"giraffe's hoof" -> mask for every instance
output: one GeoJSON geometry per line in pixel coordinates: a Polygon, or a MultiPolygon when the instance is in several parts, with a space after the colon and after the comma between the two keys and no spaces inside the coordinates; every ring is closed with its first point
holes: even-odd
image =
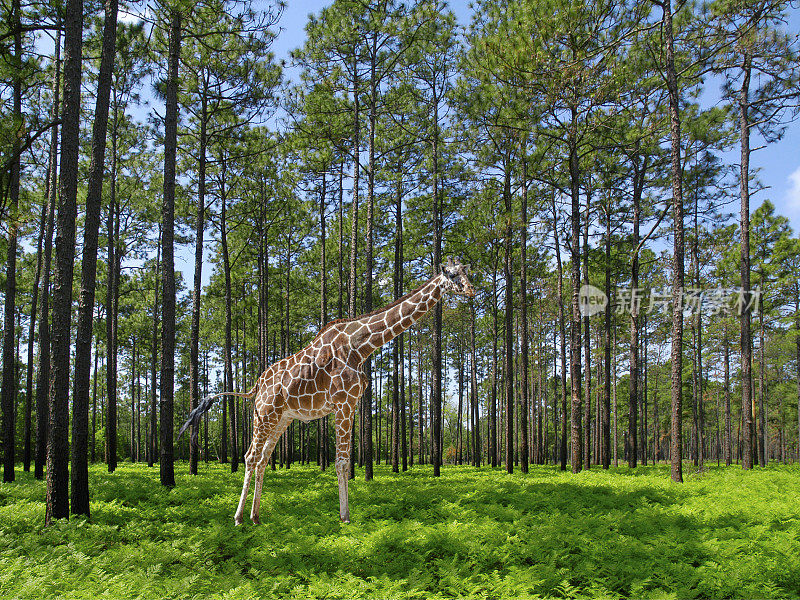
{"type": "Polygon", "coordinates": [[[348,524],[350,523],[350,519],[348,518],[344,518],[340,517],[340,521],[343,523],[348,524]]]}
{"type": "Polygon", "coordinates": [[[251,519],[254,524],[258,525],[262,524],[258,515],[253,515],[255,516],[251,516],[251,519]]]}
{"type": "Polygon", "coordinates": [[[242,525],[243,521],[242,517],[236,516],[234,520],[235,521],[235,525],[238,526],[242,525]]]}

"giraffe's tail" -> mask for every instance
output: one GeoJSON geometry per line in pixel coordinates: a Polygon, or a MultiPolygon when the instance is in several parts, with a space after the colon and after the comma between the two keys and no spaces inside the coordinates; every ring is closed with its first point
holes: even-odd
{"type": "Polygon", "coordinates": [[[187,428],[192,426],[191,441],[194,446],[198,443],[198,438],[199,424],[202,417],[212,406],[216,398],[223,396],[233,396],[246,398],[250,398],[254,397],[258,386],[258,381],[252,389],[245,393],[237,392],[222,392],[204,397],[199,403],[197,407],[190,412],[187,419],[181,428],[178,433],[178,441],[187,428]]]}

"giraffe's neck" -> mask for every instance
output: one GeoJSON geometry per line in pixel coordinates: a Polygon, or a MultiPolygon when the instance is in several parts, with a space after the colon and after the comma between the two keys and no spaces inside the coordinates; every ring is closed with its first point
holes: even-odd
{"type": "Polygon", "coordinates": [[[361,325],[366,325],[369,333],[358,341],[354,348],[358,353],[363,361],[378,348],[384,345],[410,327],[431,310],[442,298],[444,289],[443,285],[446,280],[444,276],[439,274],[428,281],[402,301],[393,303],[377,313],[364,317],[358,321],[361,325]]]}

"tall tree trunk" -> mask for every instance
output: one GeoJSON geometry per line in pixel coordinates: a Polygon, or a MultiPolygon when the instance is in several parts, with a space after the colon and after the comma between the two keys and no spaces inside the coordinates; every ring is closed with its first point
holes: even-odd
{"type": "Polygon", "coordinates": [[[581,230],[579,184],[580,176],[576,143],[577,111],[573,108],[569,148],[569,166],[571,185],[571,238],[570,242],[571,280],[572,291],[571,296],[570,369],[571,391],[570,421],[571,431],[571,464],[573,473],[579,472],[582,467],[582,422],[581,365],[581,331],[582,323],[579,304],[580,282],[580,240],[581,230]]]}
{"type": "MultiPolygon", "coordinates": [[[[225,391],[233,391],[232,342],[232,295],[229,253],[227,235],[227,191],[226,187],[227,167],[226,159],[223,155],[221,163],[220,200],[221,204],[220,225],[221,244],[223,264],[225,292],[225,321],[224,364],[226,384],[225,391]]],[[[235,398],[231,396],[227,398],[230,426],[229,430],[231,455],[231,472],[236,472],[238,468],[237,415],[235,398]]]]}
{"type": "Polygon", "coordinates": [[[504,357],[504,380],[506,408],[506,440],[505,457],[506,469],[508,473],[513,473],[514,455],[514,372],[513,364],[514,346],[513,313],[513,258],[511,184],[511,160],[510,155],[505,162],[505,172],[503,192],[506,224],[504,246],[505,246],[504,269],[505,288],[504,301],[505,350],[504,357]]]}
{"type": "MultiPolygon", "coordinates": [[[[607,301],[604,313],[603,343],[604,347],[604,388],[601,433],[602,441],[601,445],[602,463],[603,469],[609,469],[611,455],[610,430],[611,396],[611,303],[607,301]]],[[[606,298],[610,298],[611,290],[611,204],[610,200],[605,208],[606,227],[605,232],[605,262],[604,266],[605,274],[604,290],[606,298]]]]}
{"type": "MultiPolygon", "coordinates": [[[[584,334],[583,345],[585,364],[584,415],[583,458],[584,468],[588,470],[591,465],[591,344],[590,321],[589,314],[583,317],[584,334]]],[[[591,181],[586,187],[586,207],[583,234],[583,246],[582,279],[585,284],[589,284],[588,268],[589,252],[588,240],[591,212],[591,181]]]]}
{"type": "Polygon", "coordinates": [[[7,220],[8,233],[5,294],[4,302],[4,326],[2,360],[3,366],[1,398],[4,448],[3,457],[3,482],[11,482],[15,481],[15,436],[16,388],[15,336],[16,280],[17,238],[20,186],[20,142],[24,136],[21,105],[22,97],[21,65],[22,61],[21,12],[20,0],[12,0],[12,13],[14,33],[14,61],[15,65],[12,88],[13,103],[12,112],[13,124],[17,130],[13,136],[13,145],[12,152],[15,157],[11,165],[9,188],[9,212],[7,220]]]}
{"type": "Polygon", "coordinates": [[[71,495],[71,510],[73,514],[89,515],[88,452],[88,419],[92,332],[95,296],[97,253],[104,173],[106,140],[112,72],[115,58],[118,1],[114,0],[105,0],[105,9],[101,57],[92,136],[92,155],[86,201],[81,283],[79,299],[77,331],[75,341],[75,375],[73,397],[71,495]]]}
{"type": "Polygon", "coordinates": [[[554,194],[552,198],[553,224],[553,231],[557,270],[557,286],[559,330],[560,361],[561,365],[561,423],[560,458],[560,469],[565,472],[567,463],[567,390],[566,379],[567,375],[566,346],[566,318],[563,301],[563,268],[558,230],[558,212],[556,207],[554,194]]]}
{"type": "Polygon", "coordinates": [[[521,262],[520,284],[521,324],[521,340],[522,382],[521,390],[522,400],[520,418],[520,427],[522,431],[520,453],[520,465],[523,473],[528,473],[529,467],[528,428],[529,396],[529,364],[527,296],[527,257],[528,209],[527,152],[526,143],[522,144],[522,190],[520,258],[521,262]]]}
{"type": "Polygon", "coordinates": [[[111,178],[107,222],[108,253],[107,260],[106,330],[107,350],[106,379],[107,400],[106,435],[106,460],[109,473],[115,472],[117,464],[117,319],[117,302],[120,272],[117,266],[120,262],[118,255],[118,243],[115,235],[119,228],[117,218],[116,184],[117,132],[119,120],[118,108],[116,100],[116,90],[112,90],[114,95],[114,110],[112,122],[112,135],[111,178]]]}
{"type": "MultiPolygon", "coordinates": [[[[758,403],[758,437],[759,443],[758,447],[759,465],[763,467],[767,465],[769,458],[766,419],[766,401],[765,397],[766,393],[765,378],[765,348],[763,298],[761,294],[758,299],[759,339],[759,380],[758,403]]],[[[760,285],[764,285],[765,277],[762,269],[760,276],[760,285]]]]}
{"type": "Polygon", "coordinates": [[[473,301],[470,305],[470,402],[472,414],[472,461],[474,466],[479,467],[481,460],[480,446],[479,415],[477,391],[477,373],[476,356],[477,356],[475,335],[476,315],[475,304],[473,301]]]}
{"type": "Polygon", "coordinates": [[[38,297],[42,266],[42,247],[46,228],[48,209],[48,203],[45,197],[39,223],[39,234],[37,240],[37,256],[35,276],[32,292],[32,296],[28,334],[27,351],[26,387],[24,425],[23,468],[25,472],[29,472],[32,458],[32,422],[33,400],[33,388],[35,331],[38,307],[38,297]]]}
{"type": "MultiPolygon", "coordinates": [[[[322,172],[322,187],[320,195],[320,232],[321,236],[320,277],[320,287],[321,291],[320,308],[320,327],[324,326],[328,319],[327,296],[326,231],[326,196],[327,192],[326,185],[326,171],[322,172]]],[[[326,458],[324,450],[326,441],[326,437],[323,433],[323,425],[326,432],[328,422],[326,417],[317,420],[317,457],[320,467],[324,471],[326,467],[326,458]]]]}
{"type": "Polygon", "coordinates": [[[178,105],[178,82],[180,54],[182,13],[176,9],[170,12],[168,73],[166,87],[164,155],[164,185],[162,215],[162,320],[160,402],[160,483],[170,488],[175,486],[173,434],[174,402],[175,294],[174,249],[174,222],[178,105]]]}
{"type": "MultiPolygon", "coordinates": [[[[354,53],[352,66],[353,106],[353,141],[352,156],[354,164],[351,221],[350,259],[349,290],[349,314],[351,318],[356,316],[356,289],[357,267],[358,224],[358,211],[360,172],[360,116],[359,112],[360,80],[358,72],[358,58],[354,53]]],[[[351,435],[350,462],[350,471],[349,478],[353,479],[355,475],[355,435],[351,435]]],[[[360,412],[360,419],[363,423],[363,408],[360,412]]]]}
{"type": "Polygon", "coordinates": [[[79,121],[80,112],[83,9],[83,0],[68,0],[65,7],[64,94],[62,117],[62,132],[59,200],[56,241],[56,261],[53,291],[53,317],[50,382],[50,421],[47,458],[47,489],[45,524],[50,525],[53,519],[68,518],[69,512],[68,483],[69,442],[68,437],[69,413],[70,332],[77,204],[78,166],[80,134],[79,121]]]}
{"type": "MultiPolygon", "coordinates": [[[[373,268],[374,200],[375,170],[376,165],[375,156],[375,137],[377,102],[376,56],[377,32],[373,32],[370,68],[369,123],[369,140],[368,159],[369,163],[367,182],[366,264],[365,313],[371,312],[373,307],[373,268]]],[[[365,454],[365,480],[370,481],[373,477],[373,450],[372,427],[373,386],[372,367],[372,361],[371,356],[362,364],[367,383],[362,399],[365,430],[364,444],[365,454]]],[[[380,434],[378,438],[380,448],[380,434]]]]}
{"type": "Polygon", "coordinates": [[[497,259],[496,257],[492,275],[492,294],[493,338],[492,375],[492,382],[489,411],[488,433],[489,437],[488,444],[489,460],[492,467],[496,467],[498,463],[498,457],[497,434],[498,429],[497,422],[497,390],[498,368],[498,351],[497,346],[498,334],[497,281],[497,259]]]}
{"type": "MultiPolygon", "coordinates": [[[[434,476],[440,476],[440,470],[442,459],[439,451],[442,432],[442,303],[437,303],[434,309],[432,359],[432,405],[433,417],[432,438],[434,442],[431,447],[434,470],[434,476]]],[[[442,228],[439,152],[440,133],[439,118],[439,98],[434,84],[432,101],[433,105],[433,134],[432,138],[433,180],[433,214],[434,236],[433,261],[435,272],[440,272],[442,259],[442,228]]]]}
{"type": "Polygon", "coordinates": [[[628,458],[629,468],[637,468],[638,446],[638,438],[637,434],[639,391],[639,333],[638,302],[637,298],[639,282],[639,245],[640,235],[641,193],[638,161],[634,161],[633,228],[632,245],[634,250],[631,259],[631,292],[630,315],[630,359],[629,396],[629,420],[628,427],[630,438],[630,450],[628,458]]]}
{"type": "Polygon", "coordinates": [[[61,38],[61,30],[60,25],[56,32],[55,51],[55,70],[53,84],[53,104],[51,114],[52,124],[46,186],[48,213],[44,245],[44,258],[40,321],[39,326],[39,346],[38,359],[39,365],[36,384],[37,428],[36,454],[34,472],[36,479],[43,479],[47,450],[47,438],[49,430],[49,406],[50,356],[51,352],[50,337],[50,280],[57,179],[59,127],[56,123],[60,111],[59,106],[61,62],[60,58],[61,38]]]}
{"type": "Polygon", "coordinates": [[[753,465],[752,363],[752,347],[750,314],[751,310],[750,271],[750,220],[749,197],[749,159],[750,155],[749,88],[751,72],[752,55],[750,49],[745,49],[742,68],[743,77],[739,95],[740,163],[740,265],[741,285],[745,298],[745,302],[740,315],[740,345],[742,388],[743,442],[742,469],[751,469],[753,465]]]}
{"type": "MultiPolygon", "coordinates": [[[[200,118],[198,176],[198,188],[197,207],[195,227],[195,255],[191,321],[189,374],[190,382],[190,410],[194,410],[199,405],[199,342],[200,308],[202,285],[203,252],[205,221],[204,216],[205,212],[207,128],[208,114],[207,103],[208,99],[207,80],[204,72],[202,76],[201,111],[200,118]]],[[[196,475],[198,471],[198,447],[196,443],[190,441],[190,473],[196,475]]],[[[198,439],[196,431],[192,431],[191,440],[198,439]]]]}
{"type": "Polygon", "coordinates": [[[679,107],[680,100],[674,58],[674,44],[671,0],[665,0],[663,6],[663,18],[666,67],[665,71],[669,100],[670,135],[671,139],[671,178],[673,197],[673,245],[672,278],[673,307],[672,322],[671,373],[671,476],[673,481],[682,482],[682,380],[683,307],[681,302],[684,282],[684,214],[682,181],[680,124],[679,107]]]}
{"type": "Polygon", "coordinates": [[[151,404],[150,411],[150,442],[148,466],[152,467],[158,455],[157,414],[157,391],[158,387],[157,380],[158,338],[159,313],[158,311],[159,301],[161,256],[162,232],[161,224],[159,224],[158,243],[157,248],[156,267],[154,283],[154,295],[152,327],[151,332],[151,381],[150,392],[151,396],[150,400],[151,404]]]}
{"type": "MultiPolygon", "coordinates": [[[[402,360],[403,340],[403,333],[401,333],[393,344],[392,365],[392,450],[392,472],[399,472],[399,463],[400,445],[399,440],[401,424],[400,419],[400,413],[402,394],[400,381],[402,377],[403,364],[402,360]]],[[[395,236],[393,281],[394,285],[394,299],[402,297],[403,269],[402,263],[403,259],[402,238],[403,233],[402,218],[402,165],[399,165],[396,184],[395,207],[395,236]]],[[[405,440],[405,431],[403,431],[403,443],[405,440]]],[[[403,461],[405,467],[405,457],[403,461]]]]}
{"type": "MultiPolygon", "coordinates": [[[[732,461],[731,416],[730,372],[730,356],[727,323],[725,323],[723,333],[724,371],[725,414],[724,449],[724,453],[726,466],[730,466],[732,461]]],[[[800,343],[800,338],[797,342],[800,343]]]]}

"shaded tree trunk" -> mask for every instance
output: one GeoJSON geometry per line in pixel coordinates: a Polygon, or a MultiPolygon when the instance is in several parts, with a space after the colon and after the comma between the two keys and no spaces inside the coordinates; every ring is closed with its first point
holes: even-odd
{"type": "Polygon", "coordinates": [[[673,243],[672,276],[673,310],[672,317],[671,382],[671,477],[673,481],[682,482],[682,379],[683,307],[681,302],[684,280],[684,232],[683,221],[684,215],[682,181],[680,124],[679,107],[680,98],[674,61],[674,44],[671,0],[665,0],[662,5],[666,64],[665,72],[668,91],[671,147],[671,178],[673,198],[673,243]]]}
{"type": "Polygon", "coordinates": [[[164,185],[162,213],[162,320],[160,398],[160,483],[170,488],[175,486],[173,435],[174,401],[175,297],[174,249],[174,225],[178,100],[178,77],[180,53],[182,13],[177,10],[171,10],[169,22],[169,52],[166,88],[164,154],[164,185]]]}
{"type": "Polygon", "coordinates": [[[12,86],[12,117],[16,131],[13,137],[12,153],[15,157],[11,165],[9,188],[9,211],[7,221],[8,232],[7,245],[6,279],[4,305],[4,327],[2,356],[3,366],[1,398],[3,430],[3,482],[11,482],[15,481],[15,422],[17,386],[15,347],[15,340],[16,274],[18,214],[20,189],[20,140],[24,137],[21,105],[22,97],[21,65],[22,57],[21,22],[21,8],[19,0],[12,0],[12,18],[14,22],[14,57],[13,61],[16,66],[12,86]]]}
{"type": "Polygon", "coordinates": [[[64,63],[64,99],[62,115],[62,132],[59,201],[56,240],[56,261],[53,291],[53,318],[50,381],[50,406],[47,463],[47,491],[45,517],[45,525],[50,525],[53,519],[68,518],[69,510],[68,485],[68,460],[70,333],[77,205],[78,167],[80,134],[79,121],[80,112],[83,9],[82,0],[68,0],[65,10],[64,30],[65,34],[64,63]]]}
{"type": "Polygon", "coordinates": [[[103,30],[102,49],[92,136],[92,155],[86,201],[81,283],[75,344],[75,378],[74,382],[72,432],[71,509],[73,514],[89,515],[88,450],[88,419],[92,334],[95,297],[97,253],[104,173],[106,140],[112,72],[115,58],[118,1],[106,0],[103,30]]]}
{"type": "Polygon", "coordinates": [[[740,346],[742,389],[743,440],[742,469],[751,469],[753,465],[752,362],[752,349],[750,307],[751,294],[750,287],[750,220],[749,197],[749,162],[750,152],[749,137],[750,133],[749,112],[749,88],[752,58],[750,50],[746,49],[743,58],[742,73],[743,77],[739,97],[740,159],[740,276],[745,302],[740,315],[740,346]]]}
{"type": "MultiPolygon", "coordinates": [[[[57,175],[59,125],[53,124],[51,132],[46,188],[48,213],[44,245],[44,257],[41,308],[39,327],[39,346],[38,359],[39,365],[36,384],[37,428],[36,454],[34,472],[36,479],[42,479],[44,475],[49,427],[49,406],[50,356],[51,352],[50,339],[50,310],[49,306],[51,262],[54,227],[57,175]]],[[[56,31],[55,52],[55,69],[53,85],[53,105],[51,115],[53,123],[57,120],[59,109],[61,61],[60,62],[61,32],[60,26],[56,31]]]]}

